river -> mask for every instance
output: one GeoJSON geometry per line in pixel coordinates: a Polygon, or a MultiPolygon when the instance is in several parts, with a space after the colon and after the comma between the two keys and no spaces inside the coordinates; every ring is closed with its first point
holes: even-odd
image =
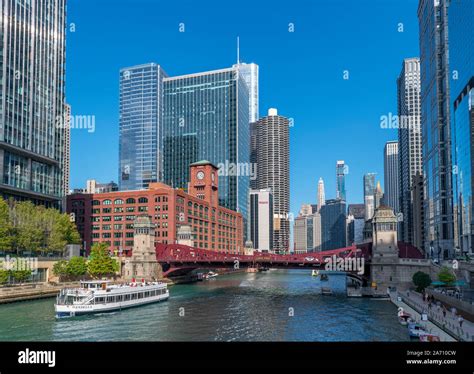
{"type": "Polygon", "coordinates": [[[330,276],[329,281],[323,284],[337,292],[332,296],[320,296],[320,278],[311,277],[309,270],[281,270],[254,274],[241,273],[222,276],[208,281],[185,285],[178,285],[170,287],[170,299],[164,302],[117,312],[58,320],[54,316],[54,299],[48,299],[0,305],[0,341],[7,341],[409,341],[407,329],[398,323],[396,307],[387,301],[364,298],[346,298],[344,291],[345,277],[340,275],[330,276]]]}

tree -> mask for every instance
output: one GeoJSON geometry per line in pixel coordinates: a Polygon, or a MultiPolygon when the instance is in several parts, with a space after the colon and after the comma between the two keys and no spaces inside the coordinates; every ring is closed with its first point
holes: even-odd
{"type": "Polygon", "coordinates": [[[9,209],[7,203],[0,196],[0,251],[9,251],[12,249],[13,239],[13,226],[12,226],[9,214],[9,209]]]}
{"type": "Polygon", "coordinates": [[[443,267],[439,273],[438,276],[439,281],[443,282],[449,285],[450,284],[455,282],[456,281],[456,277],[454,273],[452,273],[448,267],[443,267]]]}
{"type": "Polygon", "coordinates": [[[21,283],[29,279],[32,274],[32,272],[30,269],[27,269],[23,270],[15,270],[11,271],[11,274],[16,281],[21,283]]]}
{"type": "Polygon", "coordinates": [[[99,278],[105,276],[114,274],[118,269],[118,264],[116,260],[111,257],[107,244],[103,243],[97,243],[92,246],[89,260],[88,265],[88,272],[91,276],[99,278]]]}
{"type": "Polygon", "coordinates": [[[67,276],[67,261],[63,260],[56,262],[53,266],[53,274],[58,277],[60,278],[65,276],[66,274],[67,276]]]}
{"type": "Polygon", "coordinates": [[[0,284],[4,284],[8,282],[10,274],[10,272],[6,270],[0,269],[0,284]]]}
{"type": "Polygon", "coordinates": [[[426,273],[419,271],[413,275],[413,283],[417,286],[416,290],[419,292],[423,292],[431,283],[432,281],[430,276],[426,273]]]}
{"type": "Polygon", "coordinates": [[[55,217],[51,232],[48,242],[48,249],[54,251],[62,251],[66,245],[71,244],[79,244],[81,240],[80,236],[74,224],[70,220],[68,215],[64,214],[57,214],[57,216],[55,217]]]}
{"type": "Polygon", "coordinates": [[[83,257],[72,257],[67,264],[65,269],[68,276],[74,277],[78,277],[82,276],[86,274],[88,269],[86,259],[83,257]]]}

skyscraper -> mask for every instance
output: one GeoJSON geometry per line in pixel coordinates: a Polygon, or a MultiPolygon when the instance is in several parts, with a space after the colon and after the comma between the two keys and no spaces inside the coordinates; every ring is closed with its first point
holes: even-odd
{"type": "Polygon", "coordinates": [[[473,197],[474,185],[473,179],[474,175],[473,165],[474,145],[473,132],[474,134],[474,28],[473,24],[474,16],[474,1],[452,1],[449,6],[450,48],[449,46],[450,68],[453,73],[451,81],[452,124],[453,144],[452,150],[453,158],[453,192],[456,247],[463,253],[473,253],[474,237],[473,197]]]}
{"type": "Polygon", "coordinates": [[[248,238],[252,241],[254,249],[264,252],[273,252],[273,197],[270,189],[266,189],[262,190],[250,190],[249,206],[250,204],[249,213],[249,231],[248,238]]]}
{"type": "Polygon", "coordinates": [[[385,204],[392,208],[396,214],[399,210],[399,186],[398,163],[398,141],[390,141],[385,144],[384,150],[384,180],[385,194],[384,198],[385,204]]]}
{"type": "Polygon", "coordinates": [[[257,181],[258,189],[265,189],[269,188],[272,190],[274,206],[274,226],[273,247],[276,252],[282,253],[289,251],[290,227],[289,218],[290,196],[289,165],[289,119],[279,115],[276,109],[269,109],[268,115],[258,120],[255,125],[257,144],[257,181]]]}
{"type": "Polygon", "coordinates": [[[321,209],[320,216],[321,214],[321,237],[322,241],[321,246],[321,251],[343,248],[346,246],[346,204],[344,200],[336,199],[332,200],[327,200],[325,205],[321,209]]]}
{"type": "Polygon", "coordinates": [[[295,253],[306,253],[319,252],[321,249],[321,217],[319,213],[309,215],[297,217],[294,222],[294,230],[295,253]]]}
{"type": "Polygon", "coordinates": [[[163,182],[174,187],[186,189],[189,178],[189,163],[203,159],[208,160],[218,167],[220,205],[242,213],[246,225],[247,217],[249,185],[252,172],[250,162],[249,99],[248,88],[239,67],[225,69],[165,78],[163,80],[163,101],[164,105],[163,124],[163,182]]]}
{"type": "Polygon", "coordinates": [[[162,97],[163,87],[163,80],[166,74],[160,66],[154,63],[150,63],[122,69],[120,73],[120,108],[119,141],[119,185],[121,190],[133,190],[146,189],[151,182],[161,181],[162,177],[162,156],[161,152],[162,146],[161,140],[163,101],[162,97]]]}
{"type": "Polygon", "coordinates": [[[65,0],[39,0],[34,2],[28,1],[20,2],[0,1],[0,33],[2,42],[0,48],[0,195],[6,198],[13,198],[19,200],[29,200],[41,205],[59,207],[64,193],[64,181],[63,170],[64,164],[65,112],[65,47],[66,11],[65,0]]]}
{"type": "Polygon", "coordinates": [[[363,176],[363,180],[364,186],[364,194],[365,216],[365,221],[372,219],[375,209],[375,203],[374,199],[375,191],[375,173],[369,173],[363,176]]]}
{"type": "Polygon", "coordinates": [[[363,234],[365,223],[365,204],[349,204],[348,207],[348,216],[353,218],[350,221],[348,229],[347,228],[348,234],[348,240],[347,244],[349,245],[362,243],[364,239],[363,234]]]}
{"type": "Polygon", "coordinates": [[[425,251],[432,257],[448,258],[453,256],[453,226],[451,156],[450,105],[448,50],[448,0],[420,0],[418,9],[420,46],[421,84],[421,114],[423,154],[424,196],[425,251]]]}
{"type": "Polygon", "coordinates": [[[249,92],[249,121],[252,123],[256,122],[259,118],[259,66],[254,63],[242,63],[240,62],[232,66],[233,68],[238,69],[240,73],[247,85],[249,92]]]}
{"type": "Polygon", "coordinates": [[[324,182],[322,178],[320,178],[318,184],[317,203],[317,209],[319,212],[321,208],[324,204],[325,206],[325,191],[324,182]]]}
{"type": "MultiPolygon", "coordinates": [[[[64,148],[63,153],[64,160],[63,165],[64,165],[63,170],[63,195],[65,196],[69,193],[70,185],[70,126],[64,126],[64,140],[63,144],[64,148]]],[[[66,125],[71,123],[71,107],[69,104],[65,104],[65,123],[66,125]]],[[[64,210],[66,205],[64,200],[63,205],[64,210]]]]}
{"type": "Polygon", "coordinates": [[[337,161],[336,166],[336,198],[339,199],[346,201],[346,197],[345,180],[346,169],[345,162],[343,161],[337,161]]]}
{"type": "MultiPolygon", "coordinates": [[[[410,191],[414,182],[414,177],[422,173],[422,142],[421,119],[421,97],[420,92],[421,88],[420,65],[420,60],[417,58],[408,58],[403,61],[401,71],[397,81],[399,128],[398,133],[399,151],[398,160],[399,166],[398,170],[399,176],[399,207],[402,217],[399,221],[400,238],[403,242],[414,244],[414,213],[412,196],[410,191]]],[[[399,211],[391,206],[396,214],[399,211]]],[[[419,209],[415,212],[420,213],[419,209]]]]}

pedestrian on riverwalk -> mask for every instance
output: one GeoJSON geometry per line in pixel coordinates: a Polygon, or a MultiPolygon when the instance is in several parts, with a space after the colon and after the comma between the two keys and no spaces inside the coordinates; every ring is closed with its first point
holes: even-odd
{"type": "Polygon", "coordinates": [[[459,315],[458,320],[460,328],[462,328],[462,325],[464,320],[462,316],[463,315],[459,315]]]}
{"type": "Polygon", "coordinates": [[[443,304],[443,309],[442,314],[443,312],[443,317],[446,318],[447,311],[445,306],[443,304]]]}

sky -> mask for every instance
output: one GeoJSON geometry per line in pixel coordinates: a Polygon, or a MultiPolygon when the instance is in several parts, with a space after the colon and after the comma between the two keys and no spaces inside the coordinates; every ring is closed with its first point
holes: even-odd
{"type": "Polygon", "coordinates": [[[101,182],[118,181],[119,73],[120,68],[156,61],[171,76],[224,68],[236,63],[236,38],[240,37],[240,60],[258,64],[260,71],[260,116],[266,115],[268,108],[277,108],[279,114],[293,119],[293,126],[290,130],[290,189],[291,212],[297,216],[302,203],[315,203],[319,176],[324,179],[327,199],[336,197],[336,160],[344,160],[348,166],[346,184],[348,203],[363,203],[363,174],[374,171],[383,186],[383,150],[386,141],[398,139],[396,129],[380,128],[381,117],[397,113],[397,80],[404,58],[417,57],[419,53],[418,41],[417,0],[314,0],[270,1],[242,0],[231,2],[215,0],[68,0],[68,15],[66,93],[67,101],[72,107],[72,115],[95,116],[95,132],[82,129],[71,129],[71,188],[84,188],[87,179],[96,179],[101,182]]]}

